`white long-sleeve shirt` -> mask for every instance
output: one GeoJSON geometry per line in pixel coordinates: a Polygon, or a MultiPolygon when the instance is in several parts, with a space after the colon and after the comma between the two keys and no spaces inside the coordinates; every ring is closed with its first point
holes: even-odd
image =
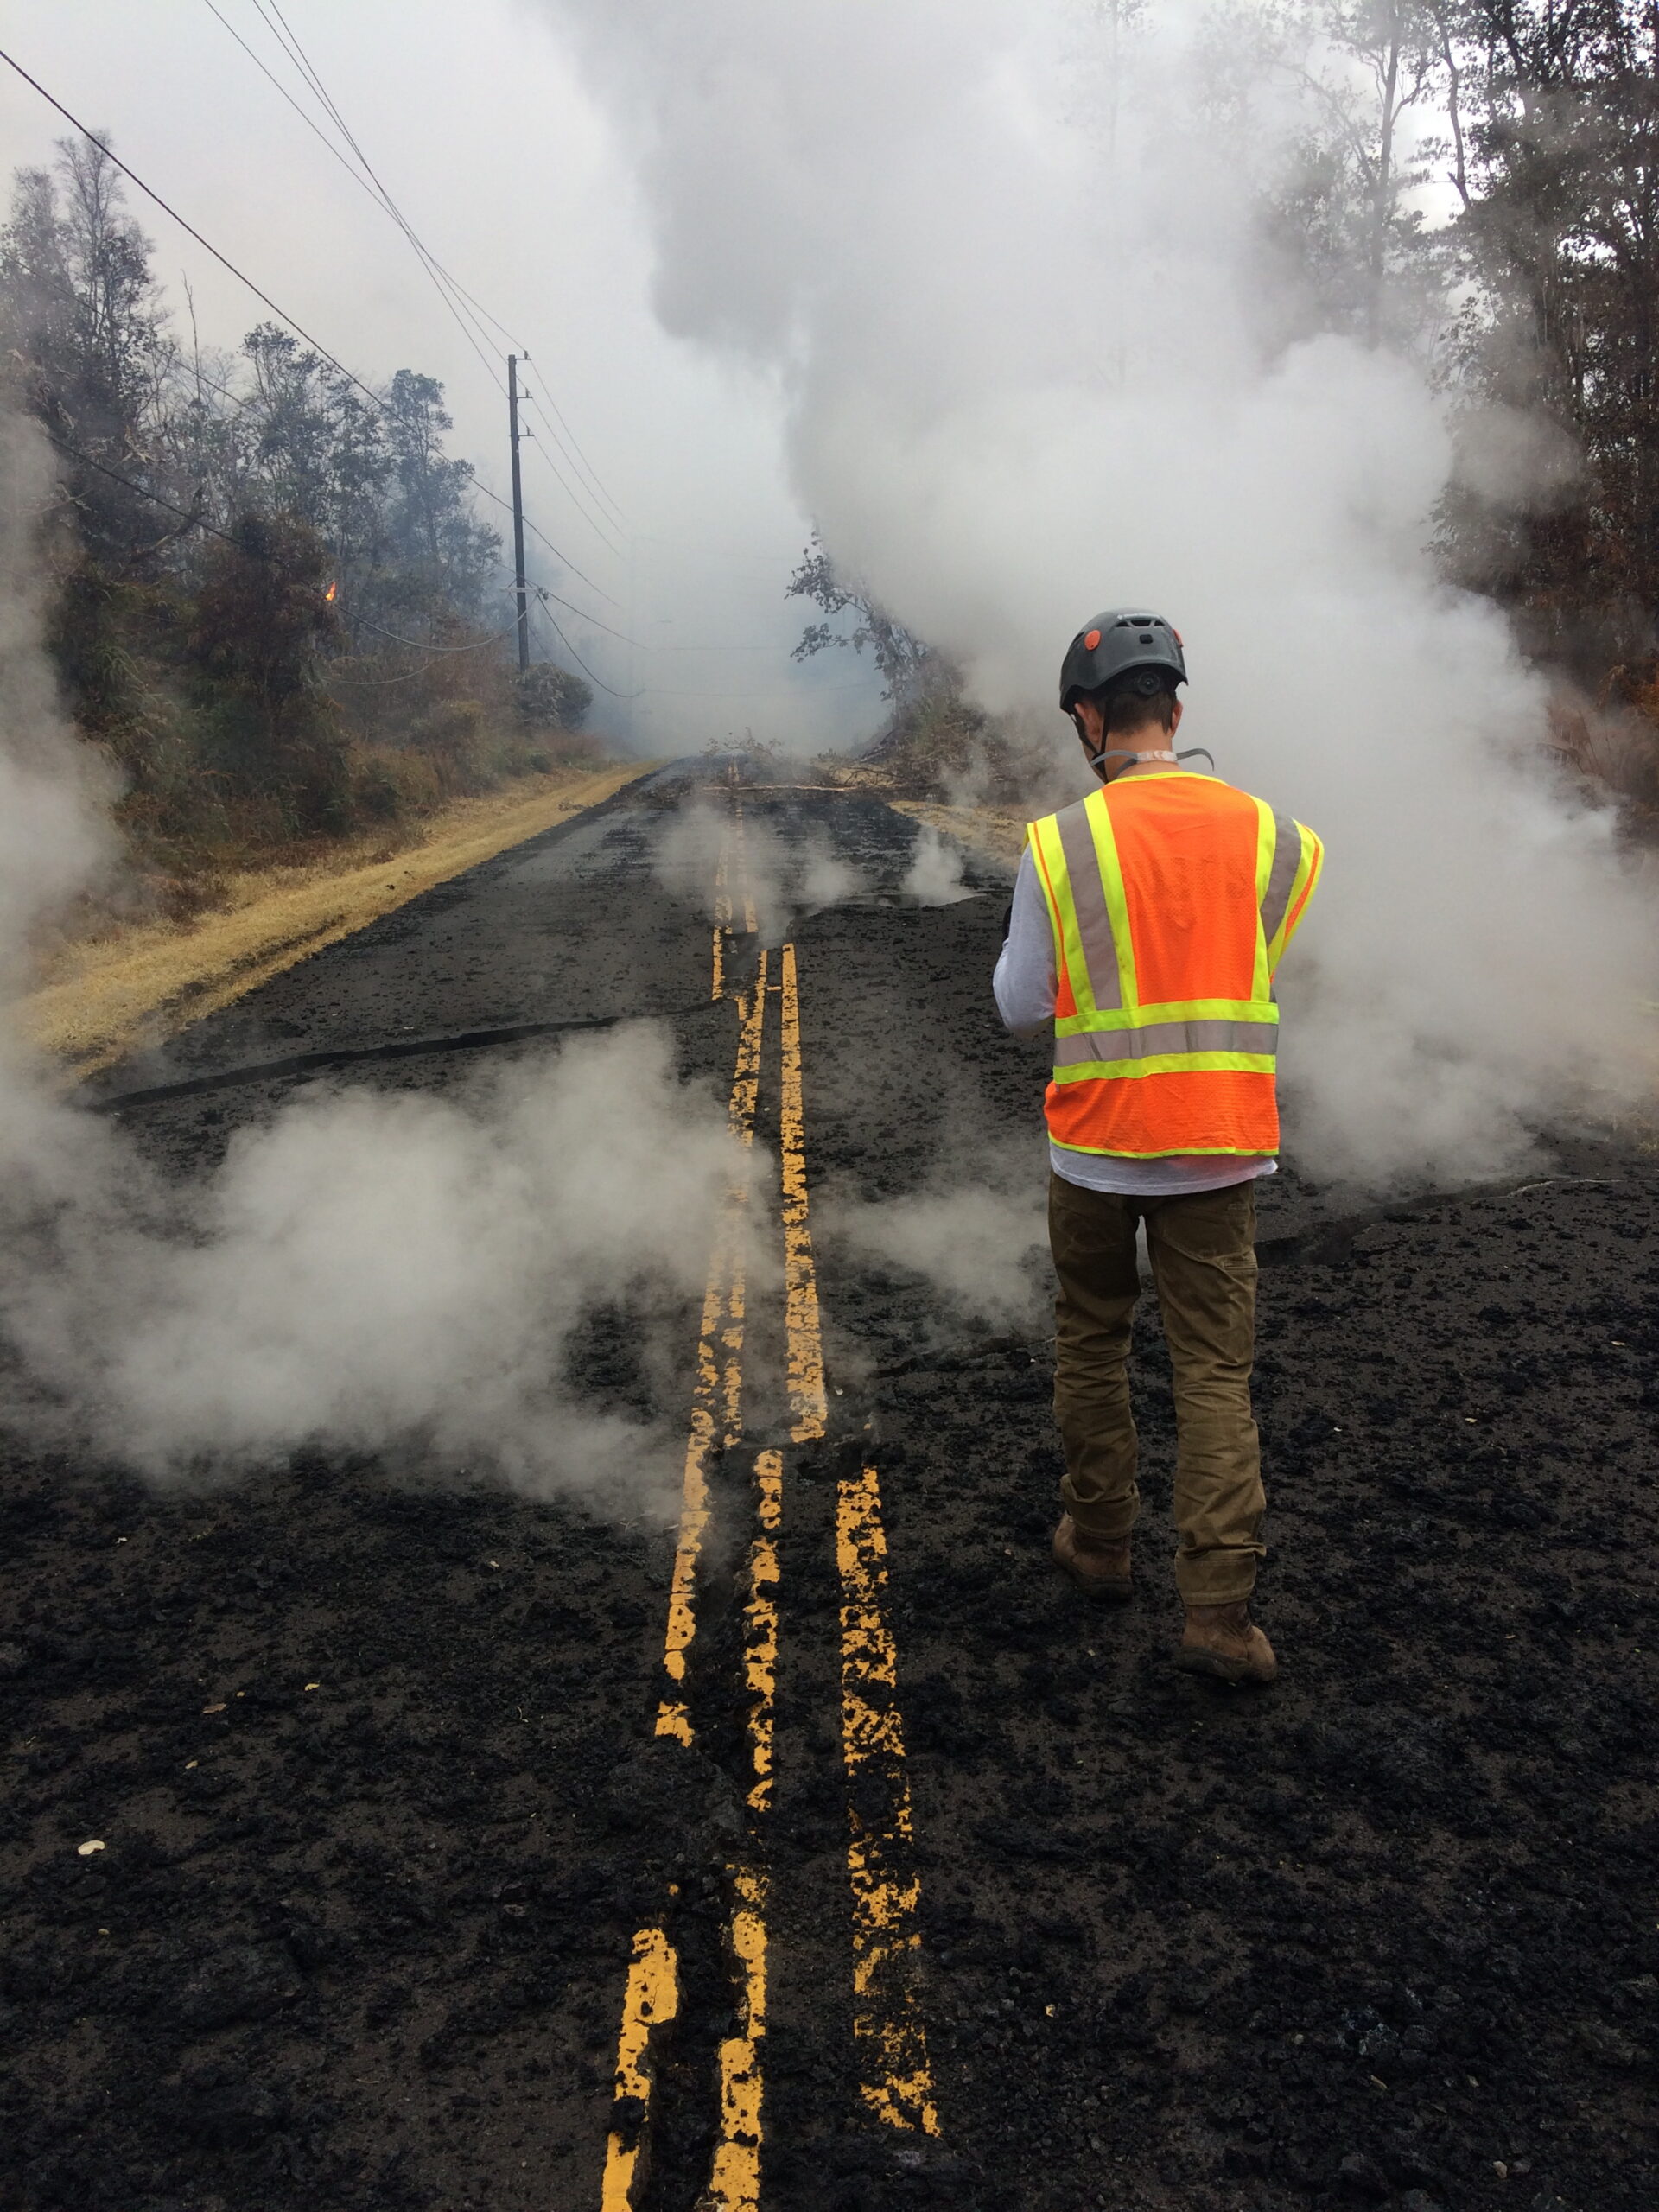
{"type": "MultiPolygon", "coordinates": [[[[1008,933],[994,971],[993,988],[1003,1024],[1016,1037],[1033,1039],[1053,1021],[1057,1001],[1057,982],[1052,925],[1029,846],[1026,849],[1017,875],[1008,933]]],[[[1273,1155],[1175,1155],[1146,1159],[1121,1154],[1080,1153],[1050,1143],[1053,1173],[1077,1185],[1124,1195],[1170,1196],[1222,1188],[1277,1171],[1273,1155]]]]}

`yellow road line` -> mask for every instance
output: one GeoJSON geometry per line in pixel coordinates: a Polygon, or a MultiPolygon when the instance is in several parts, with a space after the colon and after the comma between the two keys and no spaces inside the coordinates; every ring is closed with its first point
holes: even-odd
{"type": "Polygon", "coordinates": [[[855,2040],[861,2047],[861,2095],[875,2117],[887,2125],[936,2136],[938,2127],[917,1982],[921,1937],[918,1923],[920,1885],[912,1864],[912,1824],[897,1689],[896,1648],[886,1618],[887,1554],[876,1470],[868,1465],[838,1485],[836,1549],[842,1594],[841,1610],[843,1758],[849,1780],[861,1784],[849,1808],[849,1872],[852,1892],[855,2040]]]}
{"type": "Polygon", "coordinates": [[[804,1148],[804,1122],[798,969],[793,943],[784,944],[781,956],[782,1049],[780,1134],[783,1229],[785,1245],[786,1361],[792,1440],[799,1443],[823,1437],[827,1416],[819,1304],[808,1216],[809,1205],[804,1148]]]}
{"type": "MultiPolygon", "coordinates": [[[[938,2125],[915,1977],[920,1943],[911,1811],[896,1688],[896,1652],[886,1618],[886,1547],[874,1468],[840,1484],[836,1529],[841,1604],[843,1757],[849,1777],[861,1783],[849,1816],[855,2014],[862,2099],[879,2121],[934,2135],[938,2125]],[[871,1782],[885,1782],[880,1814],[871,1811],[871,1782]]],[[[656,1732],[690,1745],[694,1733],[682,1690],[696,1628],[696,1577],[710,1516],[709,1470],[717,1436],[728,1448],[741,1437],[747,1178],[737,1177],[728,1189],[705,1290],[664,1656],[671,1688],[659,1706],[656,1732]]],[[[703,2212],[759,2212],[767,1975],[766,1876],[755,1864],[733,1865],[728,1939],[737,1982],[734,2026],[719,2047],[720,2113],[703,2212]]],[[[785,1264],[787,1395],[792,1441],[815,1441],[828,1429],[821,1316],[809,1218],[796,949],[785,944],[780,958],[780,1161],[785,1264]]],[[[764,1817],[772,1805],[784,1455],[767,1449],[755,1459],[757,1531],[748,1551],[743,1667],[748,1690],[749,1812],[764,1817]]],[[[602,2212],[632,2212],[642,2176],[643,2116],[649,2101],[648,2029],[677,2006],[674,1956],[661,1929],[636,1936],[619,2050],[617,2096],[636,2098],[640,2129],[613,2128],[607,2149],[602,2212]]],[[[728,1120],[742,1147],[753,1145],[768,989],[768,957],[762,950],[752,992],[739,992],[740,1038],[728,1120]]],[[[748,931],[756,923],[745,856],[741,800],[734,800],[733,823],[719,858],[712,994],[720,997],[739,897],[748,931]]]]}
{"type": "MultiPolygon", "coordinates": [[[[682,1490],[682,1505],[665,1631],[664,1668],[673,1685],[684,1683],[688,1652],[696,1633],[695,1596],[696,1570],[709,1516],[707,1468],[717,1433],[728,1447],[741,1433],[741,1357],[745,1320],[746,1277],[743,1249],[748,1188],[746,1177],[729,1185],[705,1289],[682,1490]]],[[[753,992],[738,996],[741,1026],[734,1079],[728,1107],[728,1125],[744,1149],[752,1146],[766,997],[766,954],[761,951],[753,992]]],[[[694,1734],[684,1700],[669,1693],[659,1707],[655,1732],[690,1745],[694,1734]]]]}
{"type": "Polygon", "coordinates": [[[773,1730],[779,1624],[776,1592],[780,1574],[775,1538],[782,1520],[782,1454],[773,1449],[760,1453],[756,1459],[757,1511],[761,1530],[751,1544],[748,1571],[749,1595],[746,1608],[745,1678],[751,1697],[747,1729],[753,1779],[746,1800],[752,1811],[763,1813],[771,1809],[773,1730]]]}
{"type": "Polygon", "coordinates": [[[760,2051],[766,2024],[766,1938],[763,1916],[766,1881],[763,1873],[746,1866],[734,1871],[734,1904],[728,1938],[741,1977],[734,2033],[722,2040],[719,2052],[721,2115],[708,2192],[698,2202],[709,2212],[759,2212],[760,2177],[762,2077],[760,2051]]]}
{"type": "MultiPolygon", "coordinates": [[[[733,1889],[728,1943],[741,1979],[734,2031],[720,2045],[720,2117],[707,2191],[698,2202],[706,2212],[760,2212],[763,2086],[760,2045],[765,2031],[766,1983],[766,1876],[751,1865],[729,1869],[733,1889]]],[[[751,1809],[760,1813],[769,1807],[778,1637],[776,1538],[782,1514],[782,1456],[776,1449],[758,1454],[755,1469],[759,1532],[750,1546],[744,1659],[745,1680],[751,1694],[747,1728],[753,1783],[747,1796],[751,1809]]],[[[728,1363],[728,1445],[741,1433],[739,1313],[739,1345],[732,1347],[728,1363]]],[[[746,927],[753,934],[756,918],[744,848],[741,801],[733,807],[746,927]]],[[[747,1141],[751,1141],[758,1085],[762,1016],[756,1014],[753,1080],[745,1093],[747,1141]]],[[[755,1005],[763,1007],[767,993],[767,953],[761,949],[755,986],[755,1005]]]]}
{"type": "Polygon", "coordinates": [[[635,2107],[625,2126],[613,2126],[608,2135],[601,2212],[632,2212],[636,2183],[643,2183],[642,2157],[652,2083],[649,2058],[649,2038],[653,2027],[675,2018],[679,2005],[676,1954],[661,1929],[651,1927],[636,1934],[626,1986],[614,2086],[615,2101],[632,2100],[635,2107]]]}

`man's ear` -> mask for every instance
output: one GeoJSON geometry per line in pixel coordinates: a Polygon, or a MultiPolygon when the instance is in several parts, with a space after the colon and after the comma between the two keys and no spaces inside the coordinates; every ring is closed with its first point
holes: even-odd
{"type": "Polygon", "coordinates": [[[1172,738],[1179,727],[1184,714],[1184,704],[1178,696],[1174,701],[1170,734],[1172,738]]]}

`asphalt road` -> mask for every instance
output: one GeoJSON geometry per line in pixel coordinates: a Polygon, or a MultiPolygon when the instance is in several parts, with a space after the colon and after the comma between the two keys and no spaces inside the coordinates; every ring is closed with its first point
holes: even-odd
{"type": "Polygon", "coordinates": [[[1274,1547],[1260,1599],[1286,1672],[1264,1696],[1217,1692],[1169,1671],[1172,1426],[1154,1319],[1139,1324],[1145,1519],[1137,1607],[1103,1620],[1057,1580],[1046,1558],[1057,1474],[1041,1296],[975,1308],[976,1236],[1041,1196],[1040,1051],[1002,1038],[986,993],[1007,889],[923,909],[901,893],[914,830],[877,801],[721,777],[701,763],[669,771],[381,920],[105,1081],[101,1101],[171,1173],[194,1177],[306,1083],[462,1092],[480,1066],[556,1056],[572,1025],[658,1020],[697,1098],[715,1097],[757,1159],[755,1260],[717,1234],[705,1290],[642,1338],[625,1311],[596,1313],[568,1354],[574,1390],[671,1421],[686,1441],[681,1516],[652,1525],[474,1478],[409,1480],[373,1459],[305,1452],[261,1476],[160,1493],[82,1455],[5,1449],[0,1669],[10,1764],[0,1820],[0,2202],[25,2212],[362,2212],[983,2207],[985,2212],[1302,2212],[1340,2205],[1631,2212],[1659,2202],[1652,2082],[1659,2033],[1655,1764],[1656,1157],[1580,1141],[1526,1185],[1359,1211],[1287,1173],[1264,1191],[1260,1391],[1274,1547]],[[859,874],[855,896],[820,912],[747,911],[766,845],[802,860],[828,846],[859,874]],[[850,1233],[920,1196],[944,1224],[925,1273],[850,1233]],[[719,849],[668,886],[655,862],[696,785],[713,783],[719,849]]]}

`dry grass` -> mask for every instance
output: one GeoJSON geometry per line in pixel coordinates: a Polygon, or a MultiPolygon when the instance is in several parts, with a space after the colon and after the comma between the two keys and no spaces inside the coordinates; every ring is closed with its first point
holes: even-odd
{"type": "Polygon", "coordinates": [[[1025,844],[1028,815],[1019,809],[984,805],[955,806],[935,801],[893,798],[887,803],[896,810],[928,825],[966,847],[1011,868],[1017,865],[1025,844]]]}
{"type": "Polygon", "coordinates": [[[588,773],[533,777],[489,796],[454,801],[404,839],[369,838],[308,865],[251,869],[227,878],[219,907],[186,920],[137,922],[56,951],[20,1012],[26,1034],[79,1077],[89,1075],[229,1003],[290,966],[441,883],[608,797],[654,764],[632,762],[588,773]]]}

